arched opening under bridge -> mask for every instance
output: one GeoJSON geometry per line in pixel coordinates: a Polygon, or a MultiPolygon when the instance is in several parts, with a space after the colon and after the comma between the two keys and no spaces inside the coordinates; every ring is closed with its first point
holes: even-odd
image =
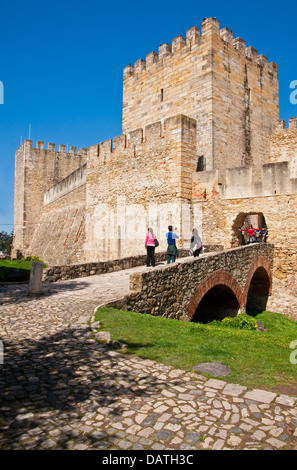
{"type": "Polygon", "coordinates": [[[246,308],[246,313],[250,314],[257,313],[261,312],[266,310],[267,303],[270,291],[271,284],[269,276],[265,268],[263,267],[258,267],[254,273],[250,283],[247,295],[246,308]]]}
{"type": "Polygon", "coordinates": [[[219,284],[214,286],[208,290],[199,303],[192,318],[192,322],[208,323],[214,320],[221,320],[227,316],[234,317],[238,315],[240,307],[239,302],[235,294],[229,286],[223,284],[219,284]]]}

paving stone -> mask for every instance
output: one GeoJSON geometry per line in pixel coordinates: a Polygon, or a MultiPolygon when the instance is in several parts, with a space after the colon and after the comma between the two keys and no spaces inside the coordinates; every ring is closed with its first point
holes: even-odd
{"type": "Polygon", "coordinates": [[[272,447],[279,449],[285,446],[286,444],[286,443],[282,441],[275,438],[271,438],[266,440],[267,443],[271,444],[272,447]]]}
{"type": "Polygon", "coordinates": [[[228,384],[224,387],[223,392],[224,394],[233,396],[237,397],[243,394],[247,389],[247,387],[238,385],[236,384],[228,384]]]}
{"type": "Polygon", "coordinates": [[[266,437],[266,433],[265,433],[262,431],[258,430],[254,432],[251,437],[256,440],[261,441],[266,437]]]}
{"type": "Polygon", "coordinates": [[[225,377],[229,375],[232,371],[229,367],[219,362],[209,362],[205,363],[200,363],[194,366],[193,370],[210,374],[216,376],[220,376],[225,377]]]}
{"type": "Polygon", "coordinates": [[[244,395],[245,397],[246,398],[257,401],[257,402],[261,402],[269,404],[270,403],[277,397],[276,393],[264,391],[264,390],[255,389],[250,391],[249,391],[244,395]]]}
{"type": "Polygon", "coordinates": [[[242,439],[236,436],[232,436],[227,440],[227,444],[231,446],[231,447],[235,447],[240,445],[242,441],[242,439]]]}
{"type": "Polygon", "coordinates": [[[163,430],[159,431],[156,434],[157,439],[163,440],[168,439],[171,434],[171,432],[163,430]]]}
{"type": "Polygon", "coordinates": [[[281,396],[277,397],[275,401],[280,404],[285,405],[292,407],[293,407],[297,399],[293,397],[291,397],[284,395],[279,395],[281,396]]]}
{"type": "Polygon", "coordinates": [[[212,447],[212,450],[222,450],[225,444],[225,440],[221,439],[217,439],[212,447]]]}
{"type": "Polygon", "coordinates": [[[226,382],[220,380],[214,379],[210,379],[203,385],[206,387],[208,387],[216,389],[220,389],[220,390],[224,388],[227,384],[226,382]]]}

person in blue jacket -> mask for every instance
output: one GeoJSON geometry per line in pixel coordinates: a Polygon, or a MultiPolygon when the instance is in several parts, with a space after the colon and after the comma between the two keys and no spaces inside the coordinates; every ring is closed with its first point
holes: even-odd
{"type": "Polygon", "coordinates": [[[168,244],[167,249],[167,264],[171,263],[170,262],[174,263],[179,254],[178,250],[176,246],[176,239],[180,239],[178,235],[171,230],[173,230],[172,225],[168,226],[168,232],[166,233],[167,243],[168,244]]]}

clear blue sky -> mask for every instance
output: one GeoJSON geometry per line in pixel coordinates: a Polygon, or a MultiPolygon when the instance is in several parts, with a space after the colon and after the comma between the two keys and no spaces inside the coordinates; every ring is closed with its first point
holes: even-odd
{"type": "Polygon", "coordinates": [[[203,18],[213,16],[218,19],[221,28],[227,27],[233,31],[234,37],[241,36],[250,45],[279,65],[280,95],[280,119],[297,116],[297,105],[290,104],[290,83],[297,78],[297,59],[296,32],[297,2],[284,0],[280,2],[256,1],[243,2],[233,1],[155,1],[115,1],[111,2],[95,0],[28,0],[24,1],[11,0],[1,2],[0,55],[0,80],[4,86],[4,104],[0,104],[0,171],[1,181],[0,204],[0,230],[11,231],[13,222],[14,176],[14,155],[22,140],[29,137],[29,124],[34,147],[38,140],[59,144],[73,145],[79,149],[121,135],[122,81],[123,68],[153,51],[158,52],[159,44],[170,43],[178,35],[185,36],[187,30],[194,26],[200,28],[203,18]]]}

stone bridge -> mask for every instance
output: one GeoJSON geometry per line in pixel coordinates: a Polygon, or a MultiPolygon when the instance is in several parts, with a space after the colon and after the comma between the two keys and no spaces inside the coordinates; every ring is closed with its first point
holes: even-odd
{"type": "Polygon", "coordinates": [[[122,302],[120,307],[140,312],[186,321],[194,321],[205,322],[256,310],[265,310],[268,299],[272,291],[272,279],[274,246],[270,244],[261,243],[231,249],[223,252],[202,254],[199,258],[192,258],[179,259],[177,263],[150,268],[145,272],[137,273],[130,275],[130,288],[132,292],[122,302]]]}

